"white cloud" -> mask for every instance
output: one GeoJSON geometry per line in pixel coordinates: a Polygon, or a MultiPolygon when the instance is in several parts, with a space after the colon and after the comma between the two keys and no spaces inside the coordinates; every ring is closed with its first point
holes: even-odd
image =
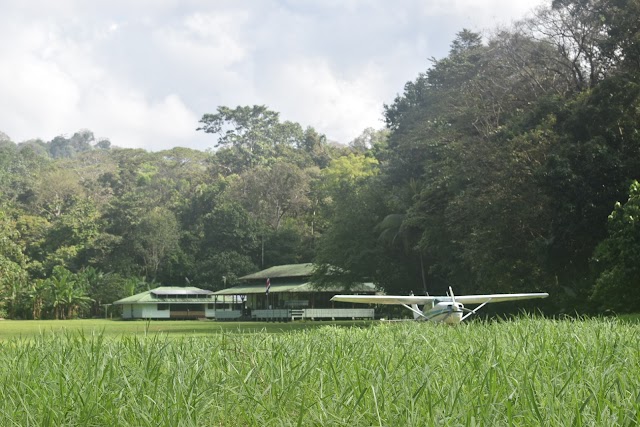
{"type": "Polygon", "coordinates": [[[185,18],[178,28],[162,28],[157,31],[156,36],[160,44],[164,46],[170,55],[178,60],[188,61],[194,65],[223,69],[246,59],[248,48],[242,43],[238,29],[242,28],[246,20],[246,13],[211,14],[195,13],[185,18]]]}
{"type": "Polygon", "coordinates": [[[81,98],[81,92],[73,78],[59,63],[52,59],[52,49],[57,43],[54,36],[44,27],[31,26],[22,28],[13,28],[12,43],[4,43],[0,45],[0,55],[3,59],[3,65],[0,69],[0,97],[4,99],[0,106],[0,115],[3,119],[2,125],[10,135],[24,134],[24,130],[31,129],[37,131],[56,125],[73,110],[73,106],[81,98]]]}
{"type": "Polygon", "coordinates": [[[3,5],[0,21],[0,129],[18,141],[38,137],[48,140],[87,127],[98,136],[110,138],[114,145],[158,150],[180,145],[202,149],[214,145],[211,136],[194,131],[202,114],[215,111],[217,106],[264,104],[281,113],[282,118],[313,126],[331,138],[347,143],[367,127],[382,127],[382,103],[392,102],[405,83],[427,68],[429,56],[444,56],[455,33],[465,27],[478,31],[520,17],[534,5],[526,0],[401,0],[394,2],[368,0],[291,2],[283,0],[252,1],[248,0],[191,1],[165,0],[86,2],[79,0],[41,1],[27,0],[3,5]]]}
{"type": "Polygon", "coordinates": [[[89,102],[86,108],[86,117],[89,124],[87,127],[99,135],[105,135],[107,131],[111,132],[109,136],[113,143],[119,146],[143,148],[152,150],[165,149],[181,145],[186,145],[185,135],[189,135],[194,132],[197,118],[184,104],[178,96],[172,94],[155,103],[149,103],[142,94],[133,92],[125,93],[119,88],[114,88],[103,93],[93,102],[89,102]]]}
{"type": "Polygon", "coordinates": [[[380,119],[382,107],[379,101],[379,93],[374,89],[383,86],[384,73],[372,64],[364,64],[354,76],[347,77],[330,67],[327,61],[321,58],[299,58],[298,60],[286,63],[269,70],[266,76],[269,83],[260,88],[261,91],[269,94],[268,98],[273,100],[272,108],[282,112],[283,119],[293,120],[304,124],[311,125],[317,129],[330,129],[331,133],[328,136],[342,142],[347,142],[358,136],[365,127],[382,127],[380,119]],[[300,105],[306,105],[310,108],[299,108],[300,105]]]}
{"type": "MultiPolygon", "coordinates": [[[[0,68],[0,93],[5,102],[0,104],[0,127],[17,141],[37,137],[48,140],[60,134],[70,134],[82,128],[88,128],[98,135],[110,138],[115,145],[153,149],[169,148],[180,143],[185,144],[192,143],[187,136],[193,134],[197,123],[197,117],[176,94],[168,93],[155,101],[147,94],[142,93],[125,80],[117,81],[110,72],[98,64],[95,39],[104,37],[103,33],[92,31],[92,36],[82,40],[75,40],[59,26],[42,23],[12,31],[16,43],[5,43],[0,46],[4,66],[0,68]]],[[[108,27],[111,33],[117,29],[112,26],[108,27]]]]}

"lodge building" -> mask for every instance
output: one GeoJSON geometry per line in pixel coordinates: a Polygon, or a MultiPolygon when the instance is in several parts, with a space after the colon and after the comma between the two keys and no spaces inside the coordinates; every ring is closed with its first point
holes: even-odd
{"type": "Polygon", "coordinates": [[[328,319],[374,319],[374,308],[362,308],[349,303],[331,302],[331,297],[338,293],[375,294],[376,290],[372,283],[363,283],[353,286],[346,292],[342,286],[330,286],[319,289],[313,286],[310,280],[313,270],[312,263],[275,266],[240,278],[243,284],[215,292],[194,287],[160,287],[116,301],[114,305],[122,306],[122,319],[200,319],[204,318],[220,320],[284,320],[307,319],[313,320],[328,319]],[[267,293],[267,278],[269,282],[269,288],[267,293]]]}
{"type": "MultiPolygon", "coordinates": [[[[344,287],[335,285],[327,287],[317,288],[310,282],[314,267],[312,263],[296,264],[276,266],[239,278],[246,283],[238,286],[214,292],[214,298],[223,297],[238,299],[243,301],[242,310],[237,309],[217,314],[216,318],[220,320],[238,318],[245,316],[258,320],[265,320],[285,318],[298,319],[373,319],[375,314],[373,308],[354,307],[352,303],[342,303],[329,301],[334,295],[345,292],[344,287]],[[269,280],[269,291],[267,294],[267,280],[269,280]]],[[[376,294],[374,283],[360,283],[350,288],[347,293],[368,294],[376,294]]]]}
{"type": "Polygon", "coordinates": [[[205,290],[194,287],[160,287],[140,293],[118,300],[113,304],[122,306],[122,318],[127,319],[192,319],[212,317],[215,301],[212,291],[205,290]]]}

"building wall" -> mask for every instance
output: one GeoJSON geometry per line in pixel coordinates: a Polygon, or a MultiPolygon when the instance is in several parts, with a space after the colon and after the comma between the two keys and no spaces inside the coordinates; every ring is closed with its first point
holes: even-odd
{"type": "Polygon", "coordinates": [[[161,319],[166,318],[170,318],[170,310],[157,310],[157,304],[153,303],[148,303],[144,304],[124,304],[122,311],[122,319],[135,319],[156,318],[161,319]]]}
{"type": "Polygon", "coordinates": [[[133,317],[132,310],[132,305],[130,304],[124,304],[122,307],[122,318],[125,319],[130,319],[133,317]]]}
{"type": "Polygon", "coordinates": [[[170,318],[170,310],[157,310],[157,303],[151,304],[143,304],[141,308],[142,314],[141,318],[151,318],[166,319],[170,318]]]}
{"type": "Polygon", "coordinates": [[[143,318],[143,305],[139,304],[132,304],[132,318],[143,318]]]}

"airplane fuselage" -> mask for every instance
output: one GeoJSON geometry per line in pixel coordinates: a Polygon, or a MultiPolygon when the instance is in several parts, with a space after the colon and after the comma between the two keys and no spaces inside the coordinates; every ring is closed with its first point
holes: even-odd
{"type": "Polygon", "coordinates": [[[464,305],[460,303],[448,302],[439,302],[434,304],[432,308],[424,311],[422,319],[435,322],[443,322],[449,324],[457,324],[462,321],[464,305]]]}

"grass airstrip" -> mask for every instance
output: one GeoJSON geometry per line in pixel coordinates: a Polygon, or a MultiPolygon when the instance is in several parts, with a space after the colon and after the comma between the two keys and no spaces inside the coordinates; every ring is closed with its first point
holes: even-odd
{"type": "Polygon", "coordinates": [[[640,325],[636,322],[616,319],[550,320],[532,316],[506,321],[474,321],[454,327],[425,323],[403,322],[390,323],[374,322],[257,324],[253,323],[76,321],[58,322],[0,322],[0,426],[35,426],[308,426],[410,426],[595,425],[599,426],[638,425],[640,421],[640,325]]]}
{"type": "MultiPolygon", "coordinates": [[[[159,321],[151,321],[139,320],[131,321],[96,319],[79,319],[66,321],[56,320],[16,321],[8,320],[0,321],[0,341],[12,338],[24,338],[33,337],[38,335],[80,333],[87,335],[103,335],[107,337],[119,337],[133,335],[163,334],[169,337],[185,337],[208,336],[223,333],[279,333],[299,330],[312,329],[327,325],[327,323],[318,322],[232,322],[163,320],[159,321]]],[[[370,321],[337,321],[330,324],[340,326],[365,326],[373,323],[370,321]]]]}

